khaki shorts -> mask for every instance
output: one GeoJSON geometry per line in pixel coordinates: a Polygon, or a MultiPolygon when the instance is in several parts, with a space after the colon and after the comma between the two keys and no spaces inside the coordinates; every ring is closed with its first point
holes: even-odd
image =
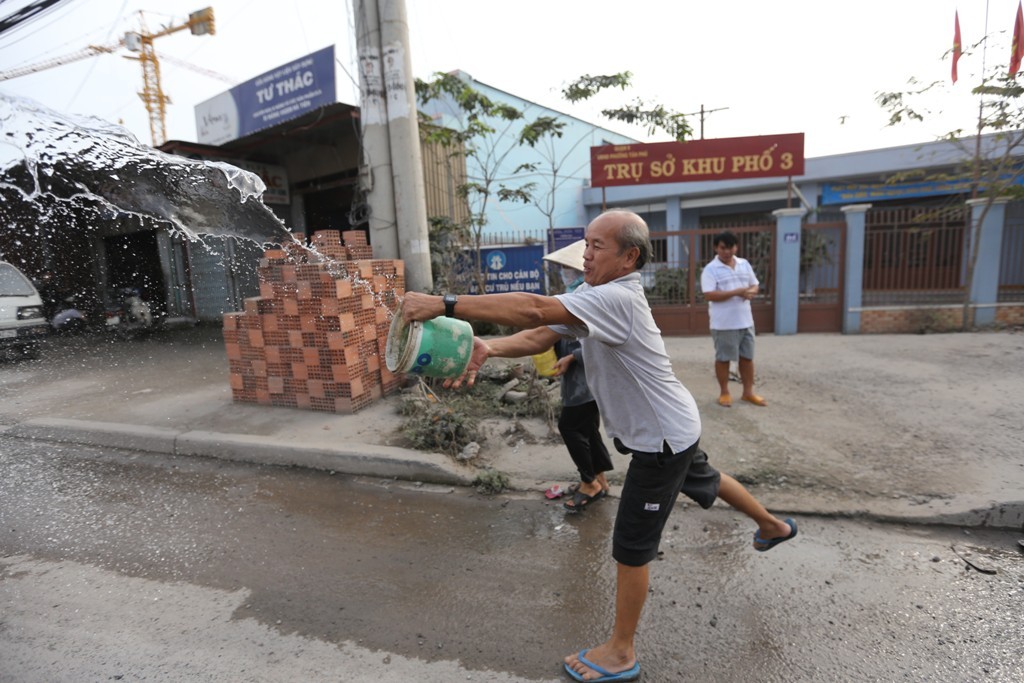
{"type": "Polygon", "coordinates": [[[716,349],[716,361],[723,362],[737,361],[741,358],[746,359],[754,359],[754,342],[755,336],[754,327],[744,329],[730,330],[711,330],[711,335],[716,349]]]}

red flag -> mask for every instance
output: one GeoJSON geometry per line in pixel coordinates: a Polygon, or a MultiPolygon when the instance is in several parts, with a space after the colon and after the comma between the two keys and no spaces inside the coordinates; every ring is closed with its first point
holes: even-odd
{"type": "Polygon", "coordinates": [[[955,85],[958,79],[957,65],[962,53],[961,44],[961,34],[959,21],[958,10],[955,14],[955,20],[954,37],[952,55],[952,81],[955,85]]]}
{"type": "Polygon", "coordinates": [[[1019,2],[1014,26],[1009,75],[1013,79],[1020,69],[1021,62],[1024,57],[1024,11],[1019,0],[1019,2]]]}

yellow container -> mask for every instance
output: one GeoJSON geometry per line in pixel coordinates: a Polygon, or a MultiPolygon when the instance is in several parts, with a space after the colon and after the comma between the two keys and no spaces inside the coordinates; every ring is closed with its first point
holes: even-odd
{"type": "Polygon", "coordinates": [[[531,357],[536,369],[538,375],[542,377],[550,377],[555,375],[555,365],[558,360],[553,347],[540,354],[536,354],[531,357]]]}

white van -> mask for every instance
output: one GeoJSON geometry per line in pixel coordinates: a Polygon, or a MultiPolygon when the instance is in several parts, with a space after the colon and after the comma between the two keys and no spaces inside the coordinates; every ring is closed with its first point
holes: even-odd
{"type": "Polygon", "coordinates": [[[39,294],[33,284],[23,273],[10,263],[0,261],[0,352],[12,350],[28,357],[37,357],[40,340],[47,335],[49,330],[43,311],[43,304],[39,294]]]}

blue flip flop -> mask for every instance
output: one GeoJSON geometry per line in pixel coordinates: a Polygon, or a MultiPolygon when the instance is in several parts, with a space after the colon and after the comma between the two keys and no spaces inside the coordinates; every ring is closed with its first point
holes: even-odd
{"type": "Polygon", "coordinates": [[[760,535],[759,530],[755,532],[754,536],[755,550],[759,552],[764,552],[769,550],[781,543],[791,539],[797,536],[798,531],[796,522],[792,518],[788,518],[783,521],[791,527],[791,532],[788,536],[769,539],[763,539],[760,535]]]}
{"type": "Polygon", "coordinates": [[[640,665],[637,661],[632,668],[616,673],[612,673],[593,663],[586,659],[585,655],[590,650],[581,650],[577,656],[579,661],[596,673],[600,674],[600,677],[595,679],[584,679],[582,675],[573,670],[567,663],[563,665],[567,673],[576,681],[588,681],[588,683],[601,683],[634,681],[640,676],[640,665]]]}

